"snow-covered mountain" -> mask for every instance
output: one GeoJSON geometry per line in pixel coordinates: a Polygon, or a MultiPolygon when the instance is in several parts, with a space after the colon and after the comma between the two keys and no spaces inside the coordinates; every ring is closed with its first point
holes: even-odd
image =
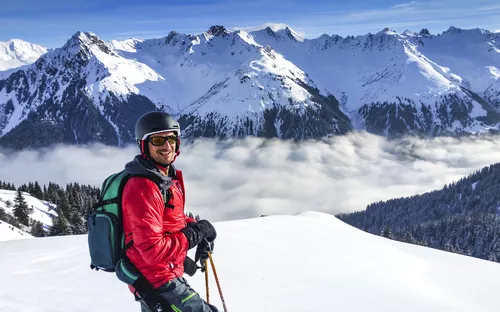
{"type": "Polygon", "coordinates": [[[20,67],[34,63],[39,57],[47,52],[47,48],[43,47],[43,46],[31,43],[18,39],[13,39],[6,42],[0,42],[0,78],[5,77],[15,69],[20,67]]]}
{"type": "MultiPolygon", "coordinates": [[[[313,212],[305,212],[295,216],[277,216],[213,223],[218,233],[213,256],[219,282],[228,310],[241,312],[254,311],[294,312],[303,311],[338,311],[361,312],[371,311],[440,312],[446,311],[463,312],[497,312],[500,305],[500,298],[497,294],[500,284],[500,264],[420,246],[403,243],[366,233],[342,222],[331,215],[313,212]]],[[[139,311],[139,305],[123,283],[117,280],[114,274],[90,270],[86,235],[77,235],[17,240],[0,242],[0,274],[7,283],[0,284],[0,311],[24,311],[41,312],[50,311],[139,311]]],[[[185,277],[202,298],[206,298],[204,274],[198,271],[194,277],[185,277]]],[[[209,272],[210,301],[223,311],[212,268],[209,272]]],[[[193,256],[194,248],[188,252],[193,256]]]]}
{"type": "Polygon", "coordinates": [[[324,35],[312,40],[302,40],[288,28],[275,31],[269,28],[251,33],[257,42],[268,45],[305,71],[318,86],[321,92],[329,92],[339,99],[346,110],[358,114],[362,123],[360,126],[371,132],[389,135],[414,131],[418,133],[461,132],[472,132],[492,128],[498,129],[499,117],[498,113],[499,103],[500,34],[479,29],[465,30],[452,27],[439,35],[432,35],[425,29],[418,33],[407,31],[401,34],[385,29],[377,33],[354,37],[345,37],[324,35]]]}
{"type": "Polygon", "coordinates": [[[478,29],[464,30],[453,27],[439,35],[431,35],[428,31],[399,33],[386,29],[374,34],[344,37],[325,35],[312,39],[304,39],[290,28],[278,29],[267,28],[250,32],[228,30],[222,26],[213,26],[207,31],[196,36],[171,32],[165,37],[157,39],[134,39],[105,42],[91,32],[78,32],[62,47],[46,53],[30,66],[13,73],[0,82],[0,145],[18,148],[25,146],[36,147],[54,143],[83,143],[95,141],[116,145],[132,142],[133,126],[137,117],[148,110],[159,109],[172,113],[180,120],[186,137],[222,137],[252,135],[285,138],[314,138],[342,134],[354,129],[364,129],[370,132],[388,136],[411,133],[427,135],[472,133],[499,129],[500,121],[500,34],[478,29]]]}
{"type": "Polygon", "coordinates": [[[161,109],[174,113],[183,125],[185,136],[227,136],[252,134],[270,137],[312,137],[345,133],[351,128],[348,118],[340,110],[337,102],[318,93],[303,71],[271,49],[260,46],[245,31],[228,32],[224,27],[214,27],[199,36],[182,35],[173,32],[164,38],[129,42],[135,44],[119,51],[120,45],[102,42],[95,34],[78,32],[61,48],[47,53],[29,68],[15,72],[0,83],[0,128],[4,145],[16,147],[21,135],[25,144],[34,147],[57,142],[80,143],[99,141],[109,144],[119,144],[132,141],[134,123],[139,115],[153,109],[161,109]]]}

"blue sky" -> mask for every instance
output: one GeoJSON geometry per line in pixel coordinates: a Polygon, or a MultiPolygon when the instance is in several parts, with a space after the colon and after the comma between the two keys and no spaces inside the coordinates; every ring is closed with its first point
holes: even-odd
{"type": "Polygon", "coordinates": [[[247,29],[270,23],[286,24],[307,38],[313,38],[322,34],[355,35],[378,32],[385,27],[401,32],[407,29],[417,31],[425,27],[432,33],[436,34],[448,29],[450,25],[463,28],[483,28],[493,31],[500,30],[500,0],[427,0],[421,1],[369,0],[348,0],[344,1],[330,0],[217,0],[134,0],[1,0],[0,5],[0,42],[16,38],[43,45],[50,48],[60,47],[73,34],[78,31],[92,31],[104,40],[134,38],[150,38],[166,36],[172,29],[184,33],[197,34],[207,30],[212,25],[223,25],[230,29],[240,28],[247,29]]]}

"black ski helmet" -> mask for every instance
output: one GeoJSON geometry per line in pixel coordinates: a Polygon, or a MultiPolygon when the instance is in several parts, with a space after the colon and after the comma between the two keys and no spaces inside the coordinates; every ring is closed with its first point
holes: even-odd
{"type": "Polygon", "coordinates": [[[176,157],[179,153],[180,141],[180,126],[178,122],[169,114],[164,112],[156,111],[152,111],[154,112],[149,112],[141,116],[137,121],[135,127],[135,137],[138,144],[141,150],[142,154],[146,153],[145,148],[144,140],[150,135],[156,133],[167,131],[171,131],[176,132],[177,136],[176,153],[176,157]]]}

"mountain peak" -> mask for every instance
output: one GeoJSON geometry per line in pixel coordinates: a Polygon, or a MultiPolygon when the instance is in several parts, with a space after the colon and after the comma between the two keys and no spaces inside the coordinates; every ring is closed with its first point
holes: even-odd
{"type": "Polygon", "coordinates": [[[65,44],[62,49],[76,50],[80,51],[83,47],[86,51],[92,46],[96,46],[102,51],[110,55],[112,52],[103,40],[102,40],[95,34],[91,32],[87,32],[77,31],[65,44]]]}
{"type": "Polygon", "coordinates": [[[179,33],[175,31],[170,31],[168,35],[165,38],[165,44],[169,45],[171,41],[172,43],[172,41],[179,33]]]}
{"type": "Polygon", "coordinates": [[[70,40],[79,41],[77,42],[84,43],[91,43],[100,40],[97,35],[91,32],[86,31],[88,32],[77,31],[71,38],[70,40]]]}
{"type": "Polygon", "coordinates": [[[403,36],[408,37],[418,36],[419,34],[407,29],[408,30],[406,30],[400,34],[403,36]]]}
{"type": "Polygon", "coordinates": [[[419,35],[424,36],[429,36],[431,35],[428,29],[426,28],[424,28],[420,30],[419,35]]]}
{"type": "Polygon", "coordinates": [[[442,32],[442,35],[460,35],[471,36],[482,37],[482,36],[491,34],[492,33],[488,30],[483,29],[479,28],[467,29],[458,28],[453,26],[450,26],[447,30],[442,32]]]}
{"type": "Polygon", "coordinates": [[[4,43],[7,44],[12,47],[22,45],[28,45],[32,44],[28,42],[21,39],[12,38],[4,43]]]}
{"type": "Polygon", "coordinates": [[[391,28],[386,27],[385,28],[378,32],[377,34],[394,35],[399,34],[395,31],[390,29],[391,28]]]}
{"type": "Polygon", "coordinates": [[[224,36],[229,34],[231,32],[224,27],[225,26],[219,25],[212,25],[207,32],[209,34],[215,36],[224,36]]]}
{"type": "Polygon", "coordinates": [[[450,26],[447,30],[442,33],[444,34],[461,33],[462,31],[462,29],[452,26],[450,26]]]}
{"type": "Polygon", "coordinates": [[[285,29],[281,30],[283,32],[291,39],[295,41],[300,42],[304,41],[304,38],[299,35],[299,34],[289,27],[287,26],[285,29]]]}
{"type": "Polygon", "coordinates": [[[11,39],[5,42],[0,42],[0,46],[5,49],[14,52],[22,51],[31,50],[38,52],[41,54],[47,52],[47,48],[44,47],[40,45],[31,43],[23,40],[21,39],[11,39]]]}
{"type": "Polygon", "coordinates": [[[0,42],[0,71],[2,71],[17,68],[21,66],[30,64],[34,62],[42,55],[46,53],[48,49],[42,46],[35,44],[19,39],[11,39],[5,42],[0,42]]]}
{"type": "Polygon", "coordinates": [[[303,42],[304,38],[291,28],[288,26],[282,27],[284,28],[280,28],[277,26],[268,26],[261,30],[255,31],[255,33],[264,32],[268,35],[277,39],[290,39],[296,42],[303,42]]]}

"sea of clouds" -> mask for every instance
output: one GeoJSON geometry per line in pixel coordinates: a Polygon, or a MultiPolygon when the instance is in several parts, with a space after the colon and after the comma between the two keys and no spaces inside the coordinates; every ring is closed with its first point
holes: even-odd
{"type": "MultiPolygon", "coordinates": [[[[355,132],[345,136],[339,136],[320,141],[307,141],[297,142],[274,139],[248,138],[223,141],[208,139],[199,139],[181,144],[181,154],[174,164],[184,172],[187,197],[186,210],[212,220],[231,220],[273,214],[293,214],[308,210],[335,213],[362,210],[372,202],[422,193],[435,190],[500,160],[500,137],[494,136],[455,138],[444,137],[429,139],[409,137],[397,140],[390,140],[363,132],[355,132]]],[[[13,183],[17,186],[23,183],[38,181],[42,185],[51,181],[64,185],[71,182],[94,185],[100,187],[104,178],[120,169],[138,153],[135,145],[119,148],[97,144],[86,146],[62,146],[40,150],[25,150],[17,152],[0,151],[0,180],[13,183]]]]}

